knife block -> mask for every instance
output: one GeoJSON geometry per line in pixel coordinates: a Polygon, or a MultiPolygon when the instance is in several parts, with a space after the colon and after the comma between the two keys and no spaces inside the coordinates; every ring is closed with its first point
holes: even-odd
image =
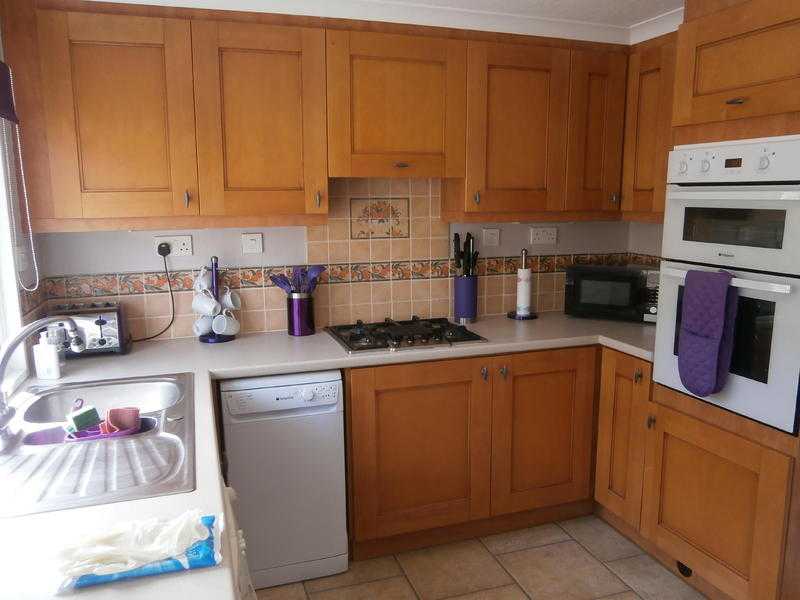
{"type": "Polygon", "coordinates": [[[454,278],[454,320],[458,323],[463,325],[475,321],[477,314],[477,297],[478,277],[474,276],[458,276],[454,278]]]}

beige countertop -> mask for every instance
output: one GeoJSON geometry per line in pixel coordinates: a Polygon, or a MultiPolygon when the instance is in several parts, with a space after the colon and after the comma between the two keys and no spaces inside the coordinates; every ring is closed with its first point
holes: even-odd
{"type": "MultiPolygon", "coordinates": [[[[64,381],[80,381],[189,372],[194,373],[196,456],[196,489],[190,493],[2,519],[4,544],[0,544],[0,560],[4,574],[0,590],[0,598],[12,600],[43,599],[53,597],[58,585],[57,552],[77,534],[120,520],[141,519],[154,516],[174,516],[195,506],[207,513],[223,513],[223,493],[218,462],[218,446],[213,407],[213,380],[466,357],[599,344],[651,361],[655,338],[654,325],[572,318],[559,313],[545,313],[533,321],[513,321],[504,317],[484,318],[469,327],[488,341],[430,348],[348,354],[330,335],[321,331],[312,336],[294,338],[282,333],[251,334],[222,345],[201,344],[191,339],[138,343],[128,355],[70,360],[64,381]]],[[[80,596],[91,600],[171,598],[187,597],[196,600],[234,600],[233,575],[227,558],[228,548],[224,544],[221,567],[139,580],[82,591],[80,596]]]]}

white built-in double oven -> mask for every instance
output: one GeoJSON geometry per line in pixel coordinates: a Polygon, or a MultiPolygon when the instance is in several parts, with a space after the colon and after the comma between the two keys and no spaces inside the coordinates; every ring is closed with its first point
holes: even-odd
{"type": "Polygon", "coordinates": [[[800,136],[785,137],[676,147],[669,157],[667,201],[665,214],[654,369],[655,382],[688,394],[678,375],[677,339],[680,326],[684,278],[689,269],[732,271],[739,296],[732,364],[726,386],[720,393],[705,397],[705,401],[792,434],[798,434],[798,384],[800,380],[800,136]]]}

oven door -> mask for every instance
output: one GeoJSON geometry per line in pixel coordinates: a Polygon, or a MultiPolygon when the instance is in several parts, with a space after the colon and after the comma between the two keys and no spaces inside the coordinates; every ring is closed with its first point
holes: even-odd
{"type": "Polygon", "coordinates": [[[800,210],[800,185],[771,186],[723,186],[685,187],[669,185],[663,239],[662,255],[666,258],[779,273],[800,274],[800,210]]]}
{"type": "MultiPolygon", "coordinates": [[[[701,399],[744,416],[787,432],[797,435],[798,382],[800,375],[800,279],[796,278],[730,270],[735,275],[734,283],[740,292],[731,369],[725,388],[721,392],[701,399]]],[[[686,271],[691,269],[714,270],[718,268],[662,261],[654,365],[654,380],[658,383],[690,395],[681,382],[678,370],[677,343],[682,305],[683,284],[686,271]]]]}

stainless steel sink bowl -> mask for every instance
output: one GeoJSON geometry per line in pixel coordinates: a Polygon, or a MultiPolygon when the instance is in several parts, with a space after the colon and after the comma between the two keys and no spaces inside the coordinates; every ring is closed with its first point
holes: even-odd
{"type": "Polygon", "coordinates": [[[44,392],[25,410],[24,421],[31,423],[44,423],[63,422],[66,414],[70,412],[76,399],[82,399],[85,405],[94,405],[102,417],[109,408],[124,406],[138,407],[141,414],[155,413],[173,406],[180,400],[182,390],[179,381],[169,378],[151,378],[139,380],[123,380],[112,382],[100,382],[73,386],[67,385],[44,392]]]}
{"type": "Polygon", "coordinates": [[[56,385],[50,388],[30,387],[22,392],[17,416],[12,423],[17,442],[0,454],[0,516],[10,516],[130,500],[191,491],[195,488],[193,400],[193,378],[191,374],[172,375],[56,385]],[[86,405],[94,405],[102,417],[110,407],[138,406],[147,426],[135,435],[98,440],[65,441],[65,417],[78,398],[86,405]]]}

